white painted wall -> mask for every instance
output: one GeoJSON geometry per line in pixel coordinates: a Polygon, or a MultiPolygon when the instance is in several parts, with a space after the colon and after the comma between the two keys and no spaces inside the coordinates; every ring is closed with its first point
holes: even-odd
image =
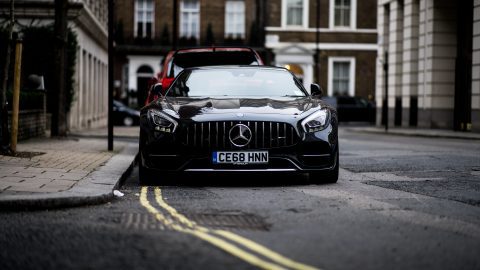
{"type": "Polygon", "coordinates": [[[154,77],[161,69],[160,64],[163,58],[162,56],[146,55],[127,55],[128,63],[128,90],[136,92],[137,90],[137,71],[141,66],[145,65],[150,67],[154,72],[154,77]]]}
{"type": "Polygon", "coordinates": [[[77,55],[76,75],[75,76],[76,80],[74,88],[75,94],[70,113],[68,117],[70,130],[102,126],[106,125],[108,114],[108,106],[107,102],[108,92],[108,53],[106,49],[102,47],[81,28],[73,22],[70,22],[69,25],[77,35],[77,40],[79,45],[77,55]]]}

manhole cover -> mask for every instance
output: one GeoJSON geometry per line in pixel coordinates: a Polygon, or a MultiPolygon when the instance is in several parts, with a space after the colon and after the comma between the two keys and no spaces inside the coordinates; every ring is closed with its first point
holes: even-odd
{"type": "Polygon", "coordinates": [[[210,228],[227,229],[257,230],[268,231],[270,227],[270,224],[265,223],[263,219],[255,215],[249,214],[188,214],[187,217],[191,220],[195,222],[199,225],[210,228]]]}

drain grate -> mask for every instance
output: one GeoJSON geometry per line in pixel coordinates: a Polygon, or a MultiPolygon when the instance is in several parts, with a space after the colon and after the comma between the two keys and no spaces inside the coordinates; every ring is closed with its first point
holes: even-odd
{"type": "Polygon", "coordinates": [[[200,214],[196,213],[194,214],[188,214],[187,217],[191,220],[195,222],[199,225],[210,228],[225,229],[257,230],[266,231],[270,230],[270,224],[265,223],[263,219],[255,215],[249,214],[200,214]]]}
{"type": "Polygon", "coordinates": [[[165,229],[164,225],[160,222],[152,215],[148,213],[122,213],[120,222],[124,228],[128,229],[143,230],[163,230],[165,229]]]}
{"type": "MultiPolygon", "coordinates": [[[[270,229],[270,225],[265,222],[262,218],[252,214],[238,213],[219,214],[215,213],[192,213],[185,216],[190,220],[201,226],[214,229],[229,229],[248,230],[267,231],[270,229]]],[[[120,223],[121,227],[126,229],[141,230],[167,230],[163,223],[158,221],[152,214],[146,213],[121,213],[121,215],[114,219],[110,219],[108,223],[120,223]]],[[[174,223],[180,223],[175,221],[174,221],[174,223]]]]}

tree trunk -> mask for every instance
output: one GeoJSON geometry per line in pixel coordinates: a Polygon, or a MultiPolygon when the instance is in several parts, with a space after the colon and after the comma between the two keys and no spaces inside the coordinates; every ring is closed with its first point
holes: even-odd
{"type": "Polygon", "coordinates": [[[68,20],[67,16],[68,10],[68,0],[55,0],[55,15],[54,34],[55,38],[54,49],[54,55],[55,59],[54,72],[53,94],[52,107],[51,132],[51,136],[66,136],[67,127],[66,122],[66,74],[65,70],[66,66],[66,55],[67,33],[67,26],[68,20]]]}

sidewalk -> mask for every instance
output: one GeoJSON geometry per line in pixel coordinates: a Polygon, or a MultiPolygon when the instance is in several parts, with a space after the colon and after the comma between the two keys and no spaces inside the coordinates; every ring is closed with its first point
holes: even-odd
{"type": "MultiPolygon", "coordinates": [[[[93,134],[106,134],[106,129],[97,129],[78,132],[66,138],[37,138],[19,142],[17,150],[21,157],[0,156],[0,210],[21,209],[39,209],[103,203],[113,198],[113,191],[128,173],[133,166],[138,150],[138,143],[130,142],[114,141],[114,151],[107,152],[107,139],[93,134]]],[[[138,133],[138,127],[133,127],[123,132],[131,134],[130,138],[136,138],[132,135],[138,133]]]]}
{"type": "Polygon", "coordinates": [[[383,134],[410,136],[426,137],[439,138],[462,139],[476,140],[480,140],[480,133],[465,132],[461,132],[450,130],[432,129],[410,128],[396,128],[398,127],[389,128],[388,132],[386,132],[384,127],[370,126],[351,126],[345,125],[340,127],[348,131],[368,133],[383,134]]]}

